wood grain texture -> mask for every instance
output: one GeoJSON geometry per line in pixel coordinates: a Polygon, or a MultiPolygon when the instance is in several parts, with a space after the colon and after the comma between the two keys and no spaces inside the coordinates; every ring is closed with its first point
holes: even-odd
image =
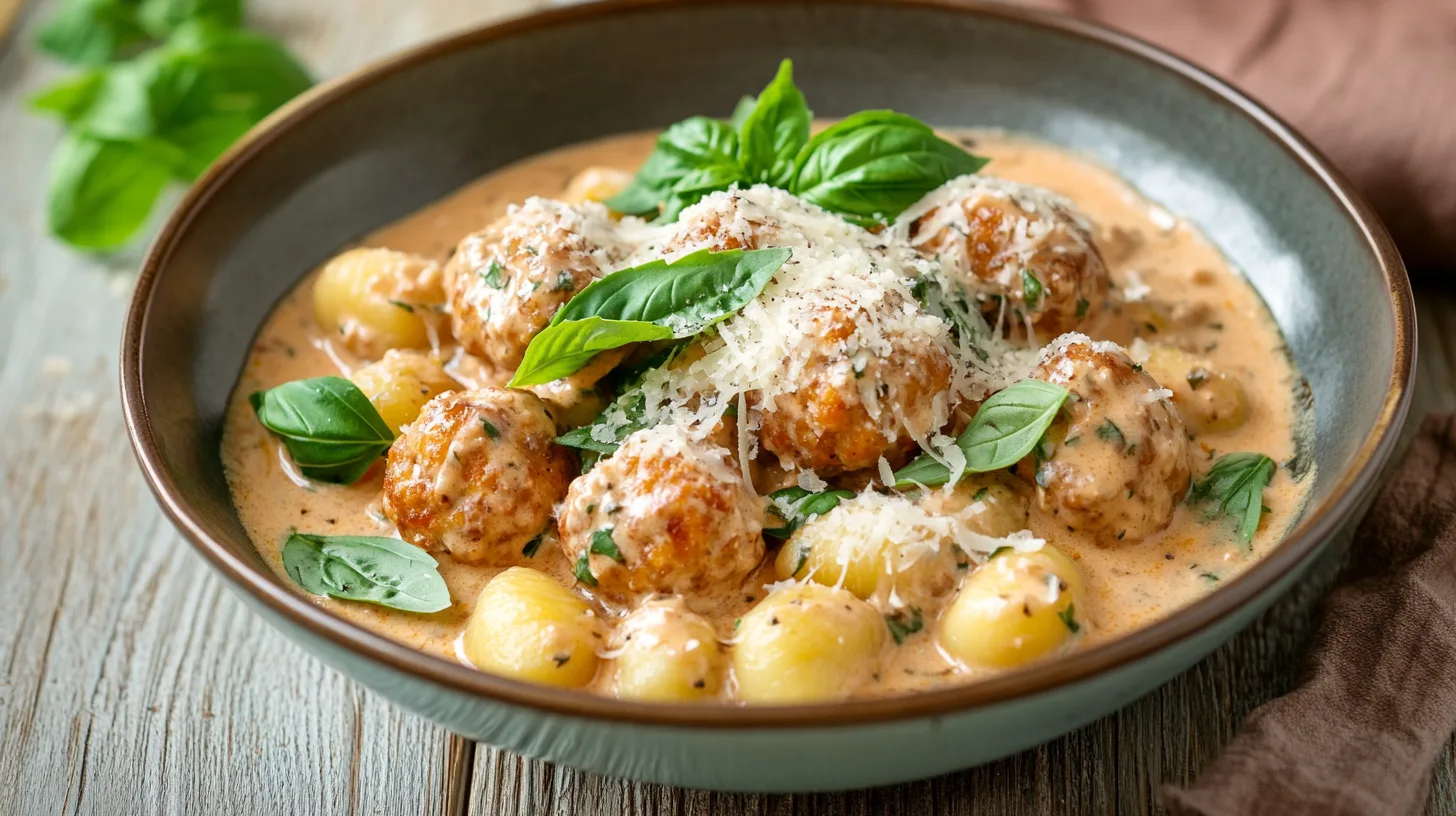
{"type": "MultiPolygon", "coordinates": [[[[417,813],[440,812],[448,737],[441,729],[397,710],[314,661],[254,617],[170,528],[147,490],[125,440],[116,387],[117,347],[139,249],[100,261],[70,252],[45,236],[45,162],[61,131],[54,123],[27,114],[22,100],[66,71],[30,47],[33,30],[59,2],[32,3],[0,55],[0,406],[0,620],[0,814],[99,813],[417,813]]],[[[519,7],[518,3],[468,8],[445,2],[406,4],[372,0],[343,15],[281,0],[252,3],[257,23],[284,36],[320,75],[330,75],[432,34],[519,7]]]]}
{"type": "MultiPolygon", "coordinates": [[[[1152,695],[1063,739],[988,766],[923,782],[845,794],[802,796],[725,795],[621,782],[479,748],[470,774],[457,767],[466,754],[439,729],[396,709],[316,663],[248,612],[175,534],[152,502],[126,445],[114,386],[117,342],[138,251],[99,261],[75,255],[45,237],[43,165],[60,132],[52,123],[25,114],[21,100],[64,72],[28,47],[30,32],[57,1],[31,3],[0,55],[0,426],[0,617],[0,813],[125,813],[435,813],[462,792],[475,814],[725,814],[928,816],[932,814],[1155,813],[1158,786],[1188,780],[1218,753],[1249,710],[1295,683],[1299,656],[1314,628],[1314,607],[1335,565],[1331,563],[1219,652],[1152,695]]],[[[321,76],[333,75],[405,44],[533,5],[535,0],[292,3],[287,0],[253,0],[254,22],[286,38],[321,76]]],[[[1421,363],[1416,411],[1456,409],[1456,296],[1421,292],[1421,363]]],[[[1429,814],[1456,813],[1455,744],[1438,766],[1429,814]]]]}

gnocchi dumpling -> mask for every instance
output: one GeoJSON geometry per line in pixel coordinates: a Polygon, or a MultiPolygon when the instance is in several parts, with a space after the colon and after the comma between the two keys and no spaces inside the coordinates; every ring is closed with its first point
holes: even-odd
{"type": "Polygon", "coordinates": [[[480,593],[463,635],[463,652],[470,662],[483,671],[551,686],[571,688],[582,687],[592,680],[598,667],[597,644],[600,637],[599,621],[587,603],[545,574],[526,567],[512,567],[493,578],[480,593]]]}
{"type": "Polygon", "coordinates": [[[954,516],[974,532],[993,538],[1003,538],[1028,528],[1029,502],[1023,483],[1002,473],[968,475],[950,489],[940,488],[931,489],[917,500],[917,504],[932,514],[954,516]]]}
{"type": "Polygon", "coordinates": [[[715,698],[721,690],[728,660],[718,642],[716,633],[707,620],[689,610],[681,597],[648,601],[623,620],[614,635],[615,669],[614,683],[617,696],[626,699],[680,702],[715,698]]]}
{"type": "Polygon", "coordinates": [[[1177,406],[1186,425],[1197,435],[1229,433],[1244,425],[1249,418],[1250,404],[1246,391],[1237,379],[1208,362],[1176,347],[1159,344],[1150,347],[1144,367],[1159,383],[1173,392],[1172,402],[1177,406]]]}
{"type": "Polygon", "coordinates": [[[1078,614],[1085,610],[1085,589],[1080,571],[1074,562],[1055,547],[1047,545],[1034,552],[1003,550],[965,579],[959,593],[940,617],[939,644],[954,658],[968,665],[995,668],[1012,668],[1051,653],[1084,630],[1086,620],[1078,614]]]}
{"type": "Polygon", "coordinates": [[[774,566],[780,579],[793,578],[843,588],[860,599],[871,600],[883,608],[892,598],[903,604],[946,593],[954,583],[956,561],[951,545],[959,521],[947,516],[935,516],[921,511],[905,498],[868,492],[847,501],[800,527],[781,549],[774,566]]]}
{"type": "Polygon", "coordinates": [[[437,395],[459,387],[437,360],[425,353],[411,350],[391,349],[379,360],[356,369],[349,378],[371,402],[390,429],[398,434],[402,426],[409,424],[417,418],[423,406],[437,395]]]}
{"type": "Polygon", "coordinates": [[[739,699],[752,703],[788,703],[845,699],[868,680],[876,670],[888,630],[882,616],[872,607],[845,590],[814,583],[800,583],[772,592],[739,621],[732,661],[739,699]]]}
{"type": "Polygon", "coordinates": [[[443,327],[438,308],[444,304],[443,274],[439,265],[429,259],[384,248],[358,248],[341,253],[324,266],[313,286],[314,319],[328,335],[339,338],[348,350],[365,358],[376,359],[392,348],[425,348],[431,345],[432,333],[443,327]]]}
{"type": "Polygon", "coordinates": [[[619,169],[599,166],[592,166],[584,169],[570,179],[562,196],[562,200],[569,204],[580,204],[588,201],[603,202],[624,190],[632,182],[632,174],[619,169]]]}

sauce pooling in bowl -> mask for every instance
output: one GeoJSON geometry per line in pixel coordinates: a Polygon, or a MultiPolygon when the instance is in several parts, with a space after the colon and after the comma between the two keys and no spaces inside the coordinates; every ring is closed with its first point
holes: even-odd
{"type": "Polygon", "coordinates": [[[1270,550],[1299,514],[1313,473],[1290,470],[1302,421],[1294,396],[1301,381],[1260,298],[1199,233],[1094,163],[1052,147],[992,132],[960,135],[991,162],[976,176],[951,181],[880,231],[864,230],[781,191],[755,188],[713,194],[660,227],[588,203],[614,194],[652,149],[654,134],[623,135],[556,151],[507,167],[378,232],[300,283],[262,326],[229,407],[222,448],[235,504],[261,555],[282,574],[290,535],[400,537],[431,552],[448,593],[449,608],[428,614],[314,595],[331,612],[424,651],[526,679],[642,699],[778,702],[892,694],[975,679],[1123,635],[1212,591],[1270,550]],[[557,311],[595,282],[659,259],[790,249],[790,255],[745,306],[686,341],[645,340],[604,352],[567,377],[519,389],[505,388],[557,311]],[[248,395],[293,381],[330,375],[349,377],[397,439],[354,484],[312,480],[256,416],[248,395]],[[993,414],[1035,431],[1038,409],[1047,422],[1027,456],[947,485],[920,486],[907,476],[950,472],[994,458],[983,445],[968,457],[952,440],[993,414]],[[642,395],[647,415],[627,416],[623,393],[642,395]]]}

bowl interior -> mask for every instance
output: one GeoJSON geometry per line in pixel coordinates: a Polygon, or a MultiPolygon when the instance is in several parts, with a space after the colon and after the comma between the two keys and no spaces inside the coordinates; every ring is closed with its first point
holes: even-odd
{"type": "Polygon", "coordinates": [[[819,116],[838,116],[863,108],[892,107],[938,125],[1006,128],[1082,151],[1114,169],[1149,197],[1196,224],[1252,281],[1267,302],[1312,390],[1315,413],[1306,452],[1319,466],[1309,512],[1315,514],[1394,412],[1388,395],[1408,360],[1396,348],[1401,321],[1373,243],[1337,195],[1257,122],[1191,79],[1068,30],[1052,30],[1009,16],[912,5],[713,3],[684,5],[617,5],[608,13],[568,12],[547,25],[524,23],[459,38],[313,96],[250,140],[208,178],[161,239],[148,264],[154,279],[139,290],[139,388],[158,466],[201,532],[245,558],[257,559],[231,507],[218,452],[223,412],[256,330],[271,307],[304,273],[351,240],[515,159],[609,133],[657,127],[696,113],[727,115],[740,95],[763,86],[782,56],[795,59],[796,77],[819,116]]]}

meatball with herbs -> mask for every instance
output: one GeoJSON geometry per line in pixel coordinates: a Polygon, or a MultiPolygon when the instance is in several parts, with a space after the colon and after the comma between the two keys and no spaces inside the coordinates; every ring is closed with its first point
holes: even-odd
{"type": "Polygon", "coordinates": [[[910,241],[923,256],[938,260],[948,281],[975,299],[991,324],[1000,323],[1010,335],[1026,337],[1027,327],[1045,339],[1073,330],[1106,307],[1110,288],[1107,268],[1092,239],[1088,224],[1070,201],[1040,188],[987,177],[965,177],[931,194],[934,205],[910,224],[910,241]]]}
{"type": "Polygon", "coordinates": [[[692,439],[683,428],[669,424],[633,433],[616,452],[572,483],[560,513],[561,548],[574,566],[577,580],[617,599],[648,593],[703,593],[736,588],[762,560],[765,550],[762,535],[763,501],[750,493],[728,451],[708,442],[692,439]]]}
{"type": "Polygon", "coordinates": [[[1082,339],[1052,347],[1031,376],[1065,387],[1069,392],[1061,417],[1049,429],[1039,450],[1020,464],[1020,472],[1035,479],[1039,505],[1074,530],[1090,533],[1103,545],[1138,541],[1165,529],[1190,485],[1191,455],[1186,429],[1167,392],[1115,345],[1082,339]]]}
{"type": "Polygon", "coordinates": [[[556,424],[541,401],[526,391],[486,388],[477,391],[447,392],[427,402],[414,422],[405,428],[388,452],[383,491],[383,511],[396,525],[402,538],[429,551],[446,552],[465,563],[505,566],[524,561],[523,550],[549,526],[553,505],[564,497],[575,469],[571,454],[554,443],[556,424]]]}
{"type": "Polygon", "coordinates": [[[827,475],[875,467],[882,456],[895,468],[906,463],[917,448],[917,441],[938,432],[950,409],[953,362],[942,346],[903,323],[882,326],[877,343],[866,343],[856,328],[869,319],[861,313],[826,304],[810,318],[806,338],[788,365],[794,384],[774,396],[772,405],[762,404],[761,440],[764,447],[784,462],[827,475]]]}
{"type": "Polygon", "coordinates": [[[574,206],[533,197],[481,231],[465,237],[444,270],[454,336],[468,350],[508,372],[518,367],[531,340],[546,326],[558,309],[604,272],[604,268],[621,254],[611,245],[609,213],[601,205],[590,202],[574,206]]]}

